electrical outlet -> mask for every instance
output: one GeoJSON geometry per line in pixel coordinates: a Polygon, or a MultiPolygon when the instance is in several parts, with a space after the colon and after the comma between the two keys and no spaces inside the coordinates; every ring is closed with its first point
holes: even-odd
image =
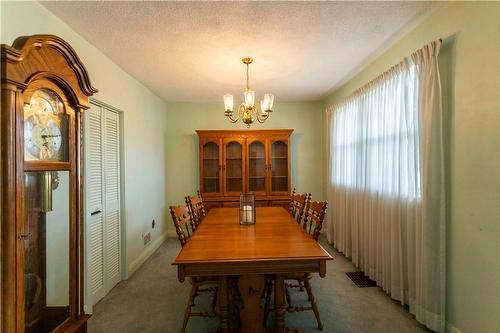
{"type": "Polygon", "coordinates": [[[151,233],[149,232],[145,235],[143,235],[144,246],[145,245],[147,245],[151,240],[151,233]]]}

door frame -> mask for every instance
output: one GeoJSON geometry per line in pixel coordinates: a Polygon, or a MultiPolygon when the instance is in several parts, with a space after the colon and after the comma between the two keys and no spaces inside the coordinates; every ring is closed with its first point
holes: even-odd
{"type": "MultiPolygon", "coordinates": [[[[119,179],[120,189],[119,193],[120,199],[120,279],[123,280],[127,279],[126,272],[126,218],[124,205],[125,201],[124,162],[124,115],[123,111],[99,100],[92,97],[89,100],[89,104],[109,110],[118,114],[119,122],[119,171],[120,175],[119,179]]],[[[86,200],[87,196],[86,177],[85,169],[87,164],[86,157],[86,125],[84,115],[83,118],[83,133],[82,156],[84,167],[82,174],[83,192],[83,213],[84,211],[83,228],[84,236],[85,240],[83,245],[84,249],[84,312],[87,314],[93,314],[93,304],[90,304],[88,289],[88,269],[89,265],[88,256],[88,245],[87,210],[86,200]]]]}

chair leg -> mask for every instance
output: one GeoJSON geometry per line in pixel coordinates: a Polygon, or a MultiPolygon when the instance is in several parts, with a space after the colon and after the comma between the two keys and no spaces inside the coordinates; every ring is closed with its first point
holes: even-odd
{"type": "Polygon", "coordinates": [[[196,296],[198,286],[193,285],[190,291],[189,299],[188,300],[185,311],[181,331],[181,333],[184,333],[186,329],[187,325],[191,312],[191,308],[194,303],[194,299],[196,296]]]}
{"type": "Polygon", "coordinates": [[[213,314],[216,314],[217,298],[218,294],[218,290],[216,288],[216,292],[215,290],[212,301],[212,310],[213,314]]]}
{"type": "Polygon", "coordinates": [[[272,280],[270,279],[266,279],[265,294],[265,303],[264,308],[263,323],[263,327],[266,328],[267,326],[267,319],[269,314],[269,310],[272,292],[272,280]]]}
{"type": "Polygon", "coordinates": [[[318,324],[318,328],[319,330],[323,330],[323,326],[320,317],[319,310],[317,305],[313,294],[311,285],[309,281],[310,280],[305,280],[304,283],[305,288],[307,292],[309,300],[310,300],[312,308],[318,324]]]}
{"type": "Polygon", "coordinates": [[[191,307],[194,307],[195,306],[195,302],[194,302],[196,297],[198,296],[199,287],[198,286],[194,286],[192,287],[196,290],[194,290],[194,295],[191,300],[191,307]]]}
{"type": "Polygon", "coordinates": [[[229,280],[229,289],[230,305],[231,303],[230,310],[230,319],[231,317],[230,324],[230,328],[234,327],[234,326],[239,328],[240,326],[240,321],[239,306],[240,298],[238,286],[237,281],[233,280],[229,280]]]}
{"type": "Polygon", "coordinates": [[[292,307],[291,298],[289,289],[285,284],[285,296],[287,304],[287,307],[290,308],[292,307]]]}

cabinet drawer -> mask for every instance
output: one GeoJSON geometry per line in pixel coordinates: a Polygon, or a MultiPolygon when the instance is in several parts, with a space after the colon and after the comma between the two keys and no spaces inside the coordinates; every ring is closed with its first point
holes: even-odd
{"type": "Polygon", "coordinates": [[[289,208],[289,202],[291,201],[273,201],[272,203],[272,207],[273,206],[283,207],[287,209],[289,208]]]}
{"type": "Polygon", "coordinates": [[[204,204],[206,209],[206,213],[207,213],[213,208],[218,208],[222,207],[222,206],[221,202],[208,202],[204,201],[204,204]]]}
{"type": "Polygon", "coordinates": [[[239,201],[235,202],[231,202],[231,201],[229,202],[223,202],[222,207],[239,207],[239,201]]]}
{"type": "Polygon", "coordinates": [[[269,201],[263,200],[259,201],[256,201],[255,204],[256,207],[266,207],[271,206],[269,201]]]}

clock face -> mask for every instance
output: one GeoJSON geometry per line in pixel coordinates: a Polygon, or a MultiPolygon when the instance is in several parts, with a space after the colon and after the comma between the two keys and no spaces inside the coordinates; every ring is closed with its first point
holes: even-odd
{"type": "Polygon", "coordinates": [[[66,119],[64,112],[64,105],[57,95],[49,90],[44,89],[35,91],[31,98],[30,103],[25,105],[24,112],[24,134],[25,160],[39,160],[60,161],[64,160],[65,154],[60,149],[67,140],[67,131],[64,130],[66,119]]]}

